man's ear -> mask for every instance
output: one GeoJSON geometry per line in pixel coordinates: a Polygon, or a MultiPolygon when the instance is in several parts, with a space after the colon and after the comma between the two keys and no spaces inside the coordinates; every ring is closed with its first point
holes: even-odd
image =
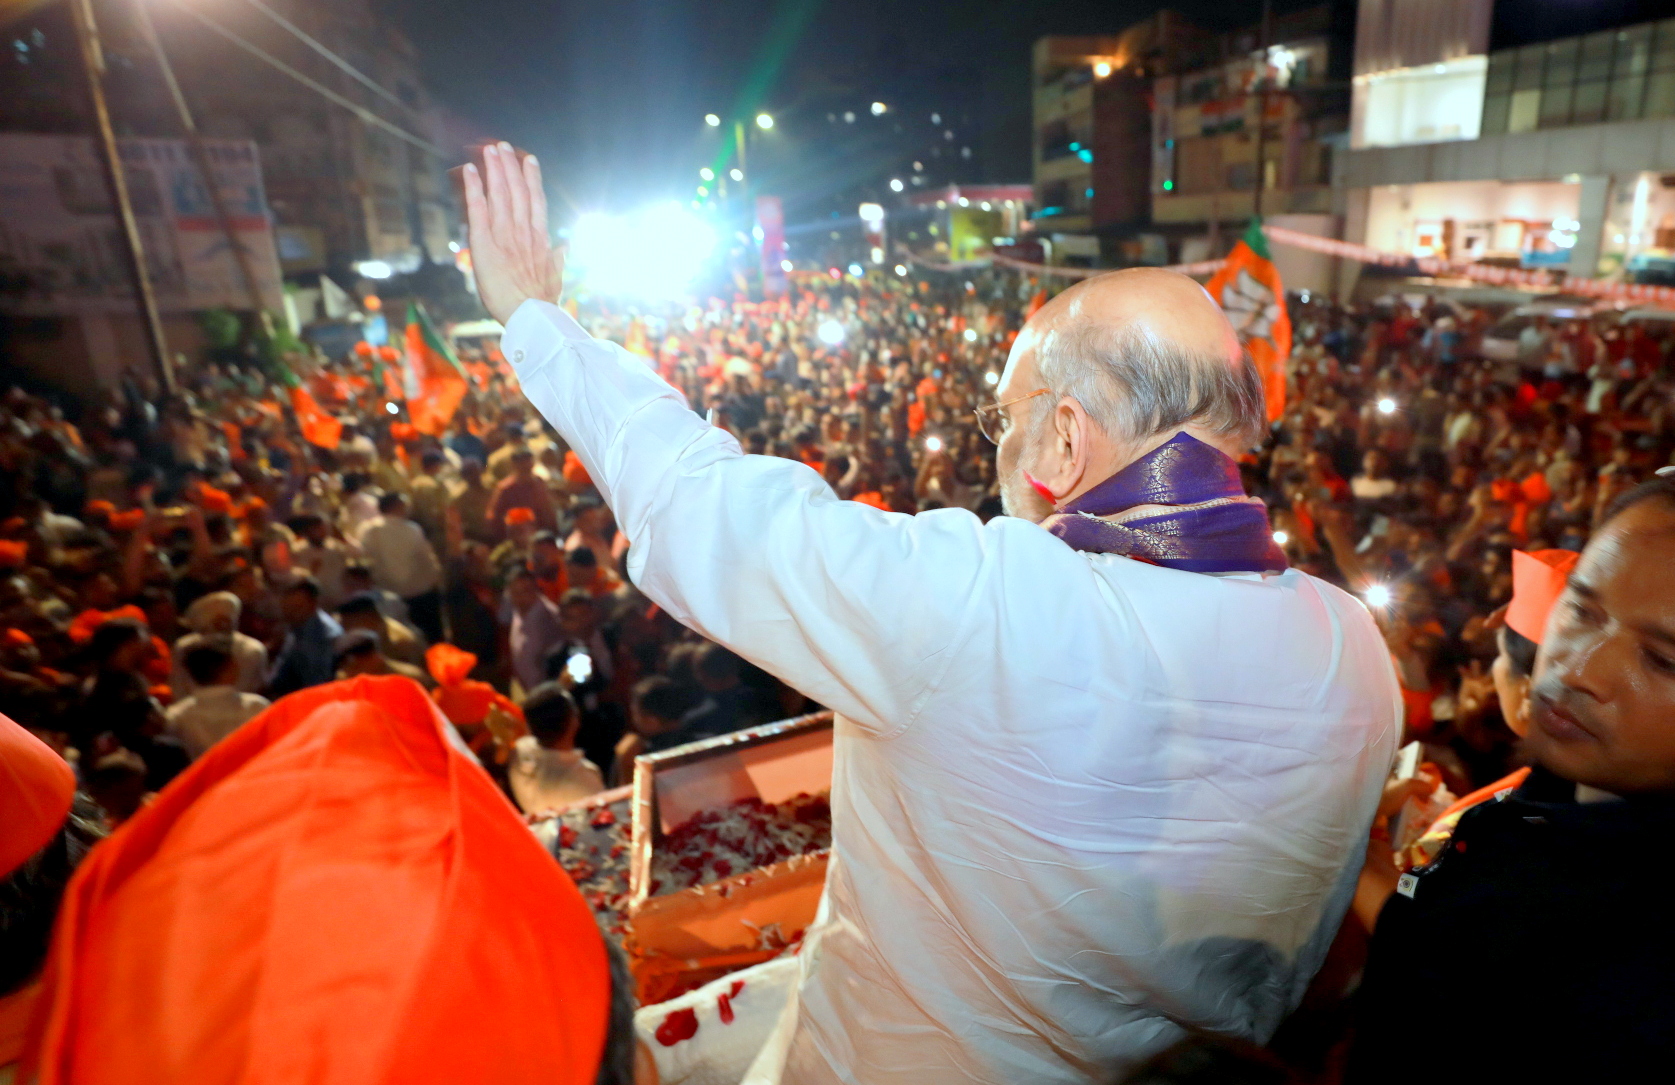
{"type": "Polygon", "coordinates": [[[1052,407],[1052,415],[1042,434],[1041,444],[1037,452],[1038,480],[1051,491],[1059,501],[1080,489],[1090,458],[1089,442],[1091,421],[1082,405],[1072,397],[1066,396],[1052,407]]]}
{"type": "Polygon", "coordinates": [[[1530,697],[1531,677],[1527,675],[1514,679],[1512,684],[1516,692],[1516,706],[1502,705],[1502,715],[1509,729],[1520,738],[1526,737],[1529,733],[1531,721],[1531,701],[1530,697]]]}

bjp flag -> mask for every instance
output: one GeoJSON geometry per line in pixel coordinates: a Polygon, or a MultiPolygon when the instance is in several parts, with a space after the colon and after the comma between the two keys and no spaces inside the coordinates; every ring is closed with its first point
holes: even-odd
{"type": "Polygon", "coordinates": [[[442,436],[468,389],[467,380],[449,348],[437,332],[422,308],[415,302],[409,302],[405,339],[405,362],[409,375],[408,413],[419,432],[435,436],[442,436]]]}
{"type": "Polygon", "coordinates": [[[1223,309],[1251,356],[1262,379],[1269,422],[1275,421],[1283,414],[1285,402],[1285,366],[1291,350],[1291,329],[1282,281],[1272,261],[1260,220],[1255,219],[1206,288],[1223,309]]]}

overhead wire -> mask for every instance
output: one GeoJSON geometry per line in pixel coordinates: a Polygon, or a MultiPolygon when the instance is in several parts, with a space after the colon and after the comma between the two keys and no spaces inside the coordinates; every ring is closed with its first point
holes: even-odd
{"type": "Polygon", "coordinates": [[[440,158],[447,158],[445,152],[434,144],[387,120],[373,111],[334,91],[282,61],[265,50],[211,19],[183,0],[175,0],[175,4],[212,31],[331,101],[349,110],[365,123],[381,129],[440,158]]]}
{"type": "Polygon", "coordinates": [[[363,73],[338,54],[303,30],[280,13],[274,10],[261,0],[245,0],[250,4],[312,49],[318,54],[363,85],[393,104],[415,114],[418,110],[363,73]]]}

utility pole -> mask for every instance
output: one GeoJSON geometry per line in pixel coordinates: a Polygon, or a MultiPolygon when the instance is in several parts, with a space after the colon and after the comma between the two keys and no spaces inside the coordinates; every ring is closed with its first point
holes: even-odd
{"type": "Polygon", "coordinates": [[[143,34],[170,92],[195,165],[202,179],[212,207],[247,291],[250,305],[258,320],[267,322],[272,319],[265,309],[254,268],[249,255],[237,238],[232,218],[190,109],[157,33],[145,0],[136,0],[134,5],[143,34]]]}
{"type": "Polygon", "coordinates": [[[1256,153],[1255,186],[1253,204],[1253,216],[1260,219],[1263,212],[1263,200],[1266,177],[1265,146],[1266,140],[1266,117],[1268,97],[1268,83],[1267,79],[1268,53],[1271,43],[1271,0],[1264,0],[1260,30],[1260,56],[1256,153]]]}
{"type": "Polygon", "coordinates": [[[175,380],[154,292],[145,263],[143,244],[131,204],[124,170],[117,146],[102,83],[105,65],[90,0],[69,0],[96,123],[98,144],[123,235],[135,287],[136,298],[153,358],[165,389],[172,395],[175,390],[175,380]]]}

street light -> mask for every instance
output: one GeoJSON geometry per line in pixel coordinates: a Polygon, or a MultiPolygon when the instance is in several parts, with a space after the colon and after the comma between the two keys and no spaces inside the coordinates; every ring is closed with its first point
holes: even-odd
{"type": "Polygon", "coordinates": [[[708,167],[702,167],[699,172],[701,179],[707,182],[714,180],[714,171],[708,167]]]}
{"type": "Polygon", "coordinates": [[[721,121],[718,115],[712,113],[705,116],[705,123],[710,127],[720,127],[721,121]]]}
{"type": "Polygon", "coordinates": [[[745,176],[739,168],[734,168],[729,171],[729,175],[734,182],[741,182],[745,176]]]}
{"type": "Polygon", "coordinates": [[[773,128],[774,124],[774,120],[772,116],[766,113],[757,114],[756,123],[759,128],[766,130],[773,128]]]}

